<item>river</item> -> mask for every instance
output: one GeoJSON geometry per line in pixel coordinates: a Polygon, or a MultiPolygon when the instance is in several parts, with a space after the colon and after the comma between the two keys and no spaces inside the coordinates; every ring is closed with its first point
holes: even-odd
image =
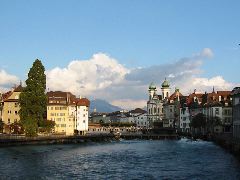
{"type": "Polygon", "coordinates": [[[119,142],[97,143],[58,145],[21,146],[15,147],[8,147],[0,148],[0,171],[1,175],[0,179],[85,179],[174,179],[197,179],[201,180],[210,179],[218,180],[223,179],[229,180],[240,179],[240,163],[230,154],[221,148],[210,142],[206,142],[202,141],[194,142],[183,139],[178,141],[168,140],[124,140],[119,142]]]}

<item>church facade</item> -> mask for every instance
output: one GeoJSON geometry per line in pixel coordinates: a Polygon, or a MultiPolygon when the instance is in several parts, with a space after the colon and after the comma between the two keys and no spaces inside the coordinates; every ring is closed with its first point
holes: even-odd
{"type": "Polygon", "coordinates": [[[164,113],[163,104],[164,106],[164,101],[169,98],[170,92],[170,86],[169,82],[165,79],[161,86],[161,95],[157,94],[157,90],[156,86],[152,83],[149,85],[148,93],[149,91],[149,99],[147,103],[147,117],[149,124],[150,127],[153,127],[154,122],[163,123],[164,113]]]}

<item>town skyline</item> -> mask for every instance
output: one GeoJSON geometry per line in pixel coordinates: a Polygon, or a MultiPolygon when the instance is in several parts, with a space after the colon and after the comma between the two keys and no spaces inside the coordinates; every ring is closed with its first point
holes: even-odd
{"type": "Polygon", "coordinates": [[[165,77],[169,80],[173,91],[177,86],[182,93],[187,95],[196,89],[200,92],[211,91],[213,86],[218,90],[230,90],[239,85],[239,81],[234,72],[238,71],[240,52],[238,38],[239,21],[232,21],[240,15],[238,9],[239,1],[231,1],[231,3],[214,1],[208,2],[188,2],[182,3],[154,2],[134,1],[130,2],[124,1],[116,3],[107,2],[103,4],[99,2],[84,2],[72,1],[72,3],[55,1],[49,2],[44,1],[38,2],[14,1],[6,3],[2,0],[1,4],[0,21],[2,25],[0,32],[1,41],[0,46],[0,91],[8,91],[15,84],[19,84],[20,80],[25,81],[27,76],[27,70],[35,59],[40,59],[46,68],[47,82],[47,88],[54,91],[56,90],[69,91],[77,95],[85,96],[91,99],[104,99],[114,105],[125,108],[130,105],[143,107],[148,97],[147,92],[148,86],[153,81],[159,89],[165,77]]]}

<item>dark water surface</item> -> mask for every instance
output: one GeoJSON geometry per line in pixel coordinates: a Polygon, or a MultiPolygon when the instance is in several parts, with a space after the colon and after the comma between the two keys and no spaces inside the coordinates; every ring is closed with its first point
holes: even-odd
{"type": "Polygon", "coordinates": [[[179,141],[170,141],[166,140],[158,141],[144,141],[140,140],[124,141],[108,143],[95,143],[85,144],[63,145],[26,146],[0,148],[0,179],[85,179],[174,179],[218,179],[225,179],[229,180],[234,179],[240,179],[240,164],[233,156],[214,144],[209,142],[191,142],[183,139],[179,141]]]}

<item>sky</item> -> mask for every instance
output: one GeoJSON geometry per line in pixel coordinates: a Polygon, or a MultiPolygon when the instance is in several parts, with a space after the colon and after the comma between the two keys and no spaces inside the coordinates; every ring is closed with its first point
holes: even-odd
{"type": "Polygon", "coordinates": [[[240,84],[238,73],[240,62],[240,10],[240,1],[222,0],[198,0],[194,1],[190,0],[179,1],[167,0],[163,1],[151,0],[147,1],[139,0],[124,0],[120,1],[104,0],[92,1],[68,0],[38,0],[34,1],[20,0],[0,0],[0,89],[3,93],[21,81],[25,81],[30,67],[35,59],[40,59],[45,67],[47,78],[47,89],[54,90],[70,91],[75,94],[84,96],[90,99],[100,98],[127,109],[145,106],[148,95],[148,86],[152,81],[157,85],[159,94],[161,84],[165,77],[169,80],[173,92],[177,86],[183,94],[187,95],[195,89],[200,92],[210,91],[214,85],[216,90],[230,90],[240,84]]]}

